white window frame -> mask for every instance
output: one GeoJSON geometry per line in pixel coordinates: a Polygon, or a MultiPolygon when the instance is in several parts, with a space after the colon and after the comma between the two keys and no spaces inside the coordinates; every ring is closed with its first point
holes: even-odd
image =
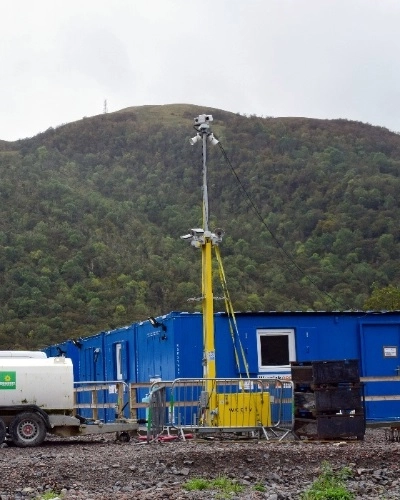
{"type": "Polygon", "coordinates": [[[295,338],[295,334],[294,329],[284,329],[257,329],[257,346],[258,368],[259,373],[280,373],[287,372],[291,367],[290,362],[296,361],[295,338]],[[280,335],[288,337],[289,359],[289,365],[270,365],[268,366],[262,365],[261,346],[261,337],[270,336],[280,336],[280,335]]]}
{"type": "Polygon", "coordinates": [[[116,366],[116,372],[117,380],[123,380],[122,365],[122,344],[118,342],[115,346],[116,366]]]}

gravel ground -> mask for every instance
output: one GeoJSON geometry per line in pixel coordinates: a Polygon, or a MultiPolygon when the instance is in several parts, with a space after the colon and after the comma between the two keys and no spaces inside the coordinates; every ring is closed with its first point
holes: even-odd
{"type": "Polygon", "coordinates": [[[336,471],[345,466],[351,468],[352,476],[346,483],[349,490],[355,493],[355,499],[400,499],[400,476],[399,471],[400,443],[385,441],[385,429],[368,429],[364,441],[328,442],[288,440],[282,442],[262,440],[192,440],[148,444],[132,438],[128,443],[115,442],[114,435],[80,439],[63,439],[49,436],[41,447],[21,449],[3,444],[1,452],[0,500],[6,500],[38,498],[48,491],[57,492],[62,499],[75,500],[133,499],[138,500],[216,499],[222,497],[218,491],[187,491],[182,486],[188,479],[202,477],[210,479],[222,476],[232,478],[244,487],[243,492],[229,498],[279,500],[300,499],[301,495],[321,473],[321,464],[326,460],[336,471]]]}

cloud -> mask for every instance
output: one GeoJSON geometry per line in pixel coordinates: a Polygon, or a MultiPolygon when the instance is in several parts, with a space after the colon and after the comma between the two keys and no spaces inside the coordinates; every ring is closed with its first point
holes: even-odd
{"type": "Polygon", "coordinates": [[[146,2],[91,0],[56,3],[45,0],[14,0],[2,14],[2,30],[0,34],[0,94],[3,98],[0,110],[0,139],[12,140],[35,134],[52,126],[101,113],[105,98],[111,111],[138,105],[182,102],[215,107],[235,112],[273,116],[304,116],[322,118],[349,118],[400,130],[399,106],[400,70],[397,64],[400,42],[397,32],[400,19],[400,3],[396,0],[336,0],[332,2],[317,0],[204,0],[197,2],[182,0],[150,0],[146,2]]]}

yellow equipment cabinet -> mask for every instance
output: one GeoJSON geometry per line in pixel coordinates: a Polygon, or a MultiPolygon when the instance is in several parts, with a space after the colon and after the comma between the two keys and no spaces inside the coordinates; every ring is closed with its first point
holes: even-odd
{"type": "Polygon", "coordinates": [[[253,427],[262,426],[267,427],[271,425],[270,396],[268,392],[259,393],[241,392],[239,393],[225,394],[217,395],[218,408],[217,419],[219,427],[253,427]]]}

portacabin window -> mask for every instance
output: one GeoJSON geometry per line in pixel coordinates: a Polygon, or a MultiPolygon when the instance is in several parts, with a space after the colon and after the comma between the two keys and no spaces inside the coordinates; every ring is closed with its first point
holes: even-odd
{"type": "Polygon", "coordinates": [[[123,379],[122,366],[123,368],[122,359],[122,345],[118,342],[115,346],[116,366],[116,372],[117,380],[121,380],[123,379]]]}
{"type": "Polygon", "coordinates": [[[296,361],[295,356],[295,337],[293,329],[259,329],[257,332],[257,342],[258,368],[259,372],[280,372],[287,371],[292,361],[296,361]]]}

